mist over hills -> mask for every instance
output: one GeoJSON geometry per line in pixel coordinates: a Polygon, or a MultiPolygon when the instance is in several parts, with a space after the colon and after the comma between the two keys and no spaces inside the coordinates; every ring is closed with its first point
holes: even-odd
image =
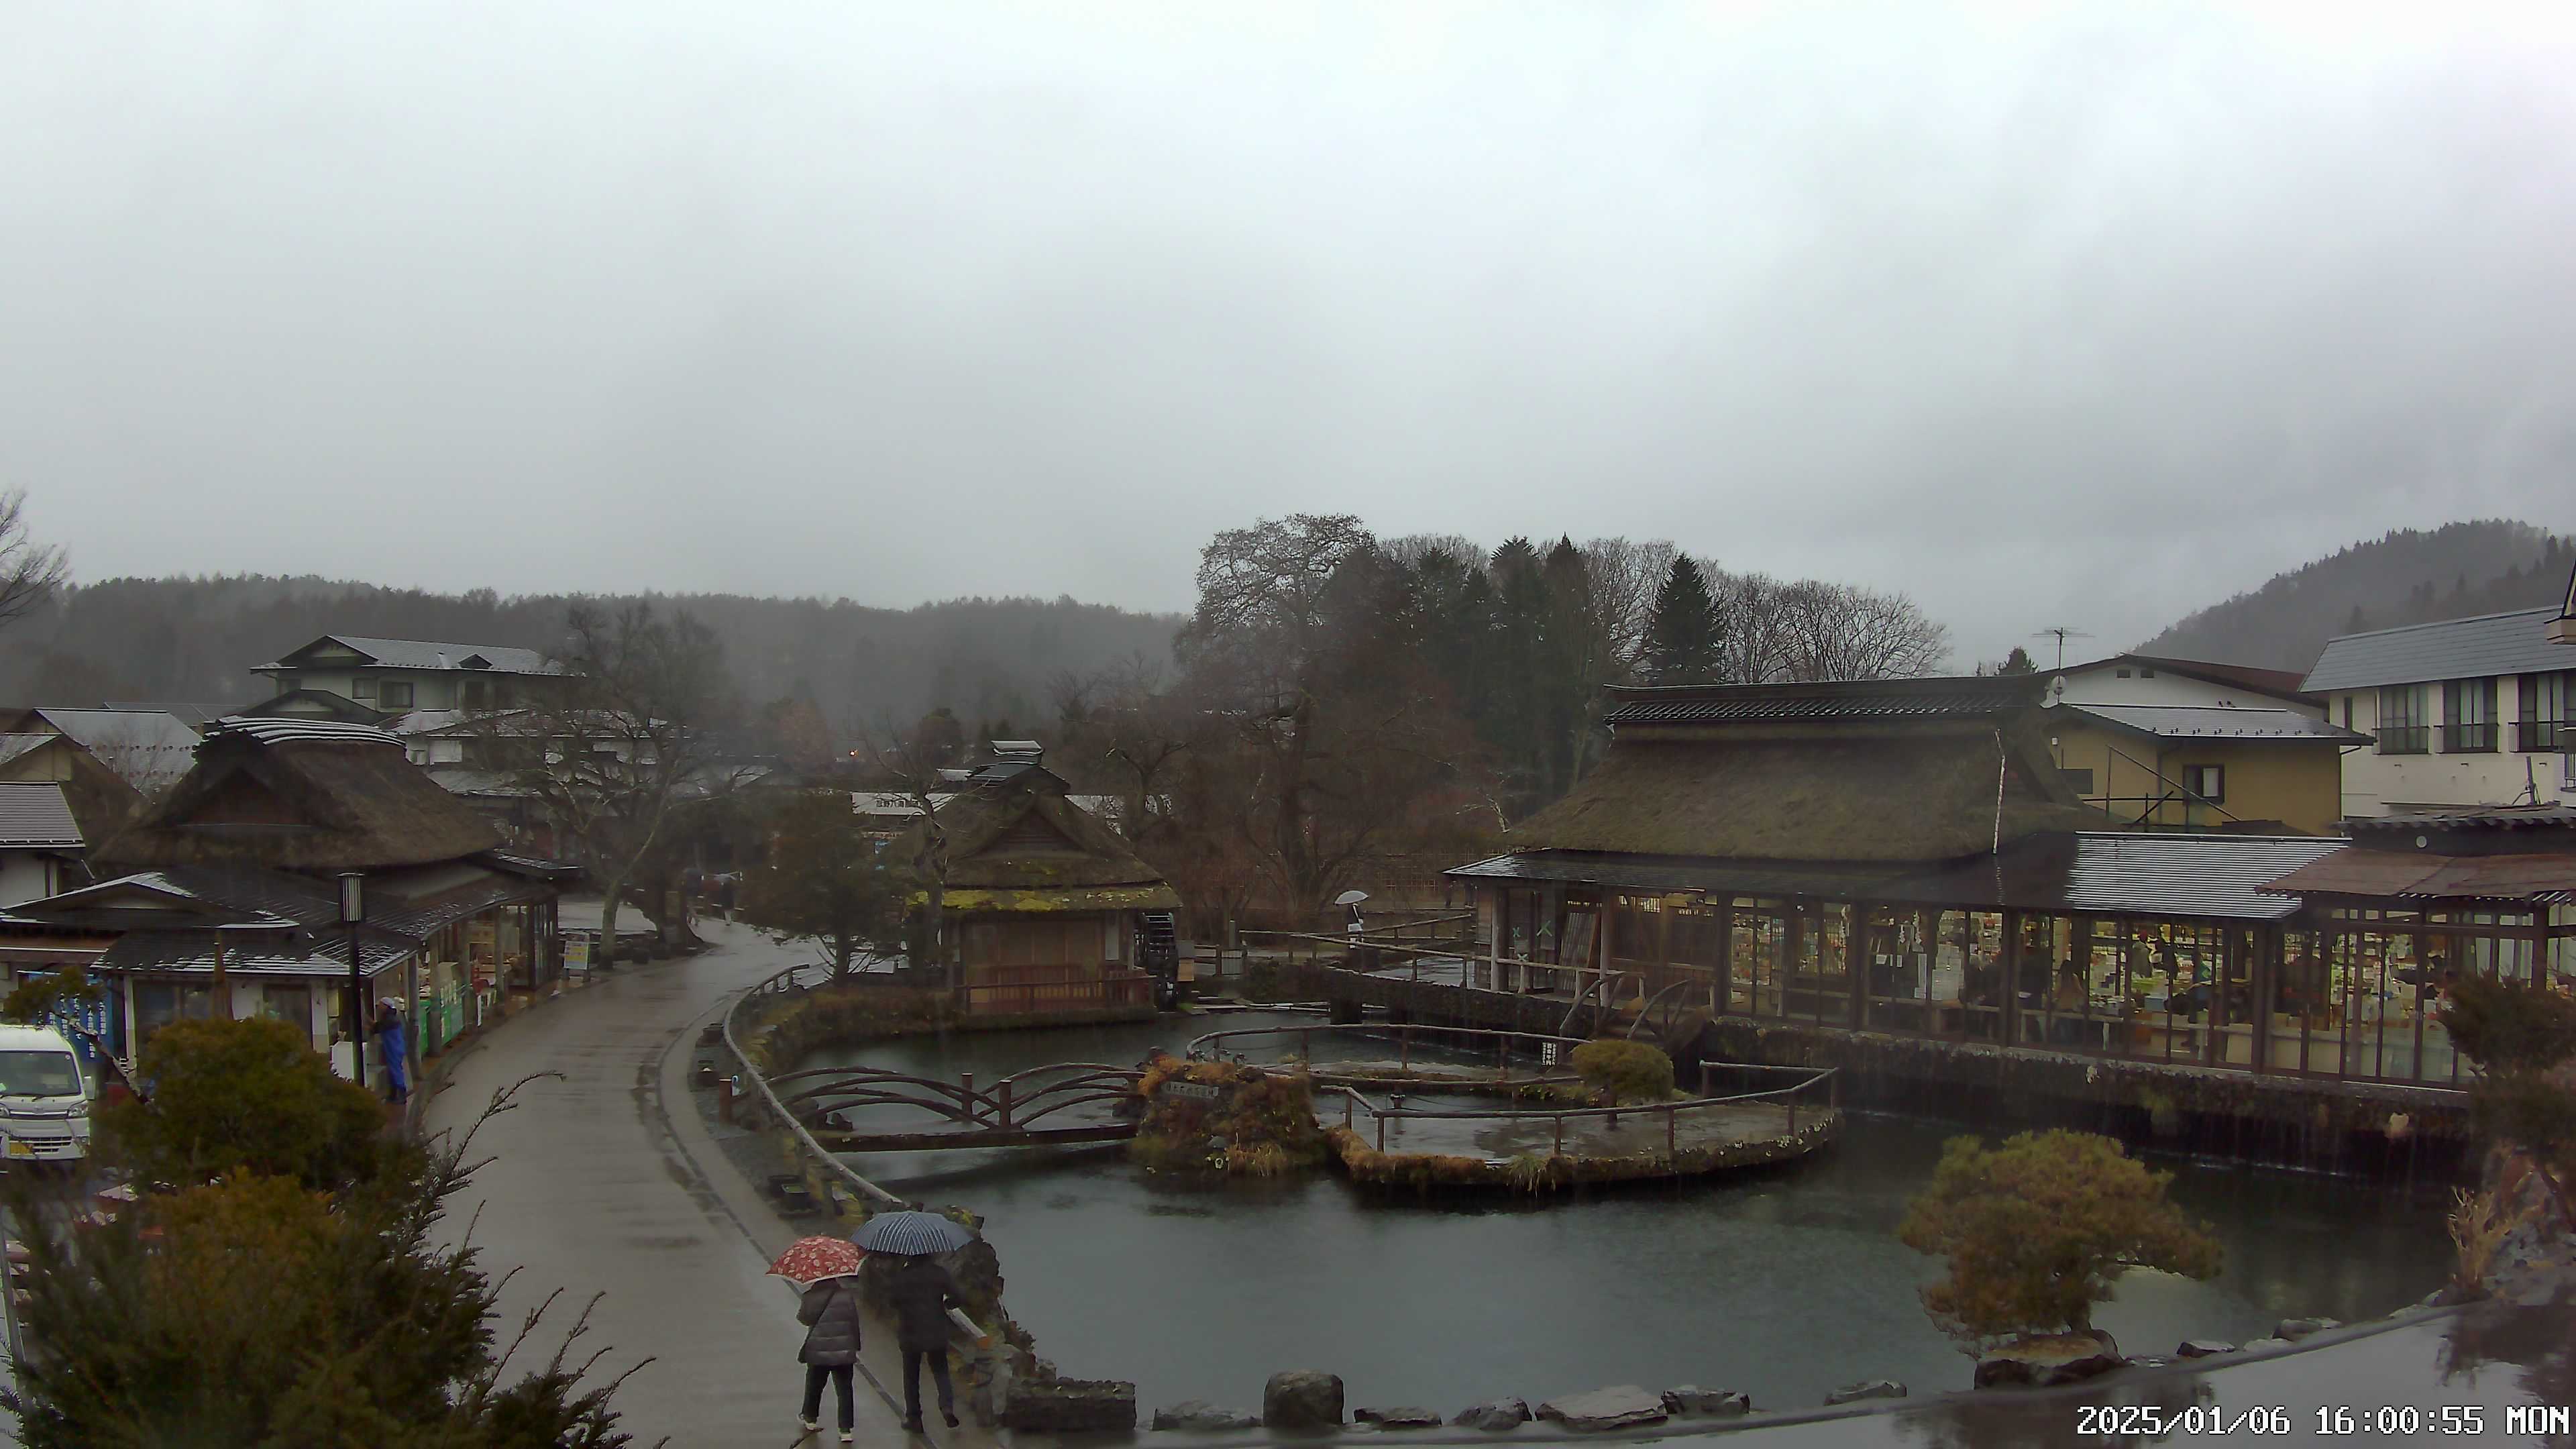
{"type": "Polygon", "coordinates": [[[2576,566],[2576,539],[2526,522],[2478,519],[2427,530],[2397,530],[2340,550],[2187,617],[2137,647],[2144,653],[2303,671],[2312,665],[2327,639],[2344,634],[2556,604],[2563,599],[2571,566],[2576,566]]]}
{"type": "MultiPolygon", "coordinates": [[[[266,697],[267,680],[247,671],[326,632],[553,649],[561,643],[572,596],[545,594],[504,597],[489,590],[447,594],[312,577],[118,578],[74,589],[12,628],[0,653],[0,702],[57,705],[160,700],[240,707],[266,697]]],[[[897,610],[833,600],[647,594],[659,607],[694,613],[724,641],[729,669],[751,703],[804,693],[845,729],[872,729],[882,721],[908,724],[933,705],[950,705],[967,724],[1034,721],[1047,706],[1047,681],[1060,670],[1086,674],[1133,656],[1166,661],[1179,619],[1057,598],[958,599],[897,610]]]]}

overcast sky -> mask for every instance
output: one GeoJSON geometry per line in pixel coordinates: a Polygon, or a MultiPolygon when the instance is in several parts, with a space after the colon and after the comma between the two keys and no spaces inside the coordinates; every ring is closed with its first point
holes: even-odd
{"type": "Polygon", "coordinates": [[[2124,645],[2269,573],[2383,528],[2495,514],[2576,528],[2576,6],[1930,7],[1188,3],[317,4],[11,5],[0,28],[0,472],[86,581],[139,572],[303,571],[438,588],[808,592],[887,604],[1006,591],[1185,609],[1196,551],[1214,530],[1293,510],[1356,512],[1383,533],[1669,536],[1732,566],[1901,586],[1956,629],[1963,664],[2057,623],[2124,645]]]}

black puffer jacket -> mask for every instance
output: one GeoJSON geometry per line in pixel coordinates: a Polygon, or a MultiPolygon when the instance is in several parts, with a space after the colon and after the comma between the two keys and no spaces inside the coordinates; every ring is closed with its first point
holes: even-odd
{"type": "Polygon", "coordinates": [[[962,1305],[956,1284],[949,1271],[928,1257],[912,1257],[898,1266],[886,1277],[887,1300],[896,1318],[898,1347],[907,1351],[929,1351],[944,1348],[950,1339],[946,1309],[962,1305]]]}
{"type": "Polygon", "coordinates": [[[797,1317],[809,1329],[798,1360],[806,1365],[833,1367],[855,1364],[861,1342],[860,1302],[854,1286],[848,1279],[829,1279],[806,1289],[797,1317]]]}

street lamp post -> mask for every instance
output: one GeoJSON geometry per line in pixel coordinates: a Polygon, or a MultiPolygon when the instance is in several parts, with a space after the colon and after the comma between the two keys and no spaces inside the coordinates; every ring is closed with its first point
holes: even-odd
{"type": "Polygon", "coordinates": [[[367,1087],[364,1071],[364,1021],[361,997],[363,976],[360,930],[363,919],[363,873],[351,871],[338,874],[340,920],[347,932],[350,961],[349,976],[348,1033],[352,1051],[353,1077],[363,1090],[367,1087]]]}

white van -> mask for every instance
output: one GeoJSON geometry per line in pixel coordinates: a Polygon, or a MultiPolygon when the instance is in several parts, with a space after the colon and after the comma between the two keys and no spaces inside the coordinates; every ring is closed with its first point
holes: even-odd
{"type": "Polygon", "coordinates": [[[57,1028],[0,1024],[0,1162],[73,1162],[87,1157],[91,1132],[89,1087],[72,1044],[57,1028]]]}

